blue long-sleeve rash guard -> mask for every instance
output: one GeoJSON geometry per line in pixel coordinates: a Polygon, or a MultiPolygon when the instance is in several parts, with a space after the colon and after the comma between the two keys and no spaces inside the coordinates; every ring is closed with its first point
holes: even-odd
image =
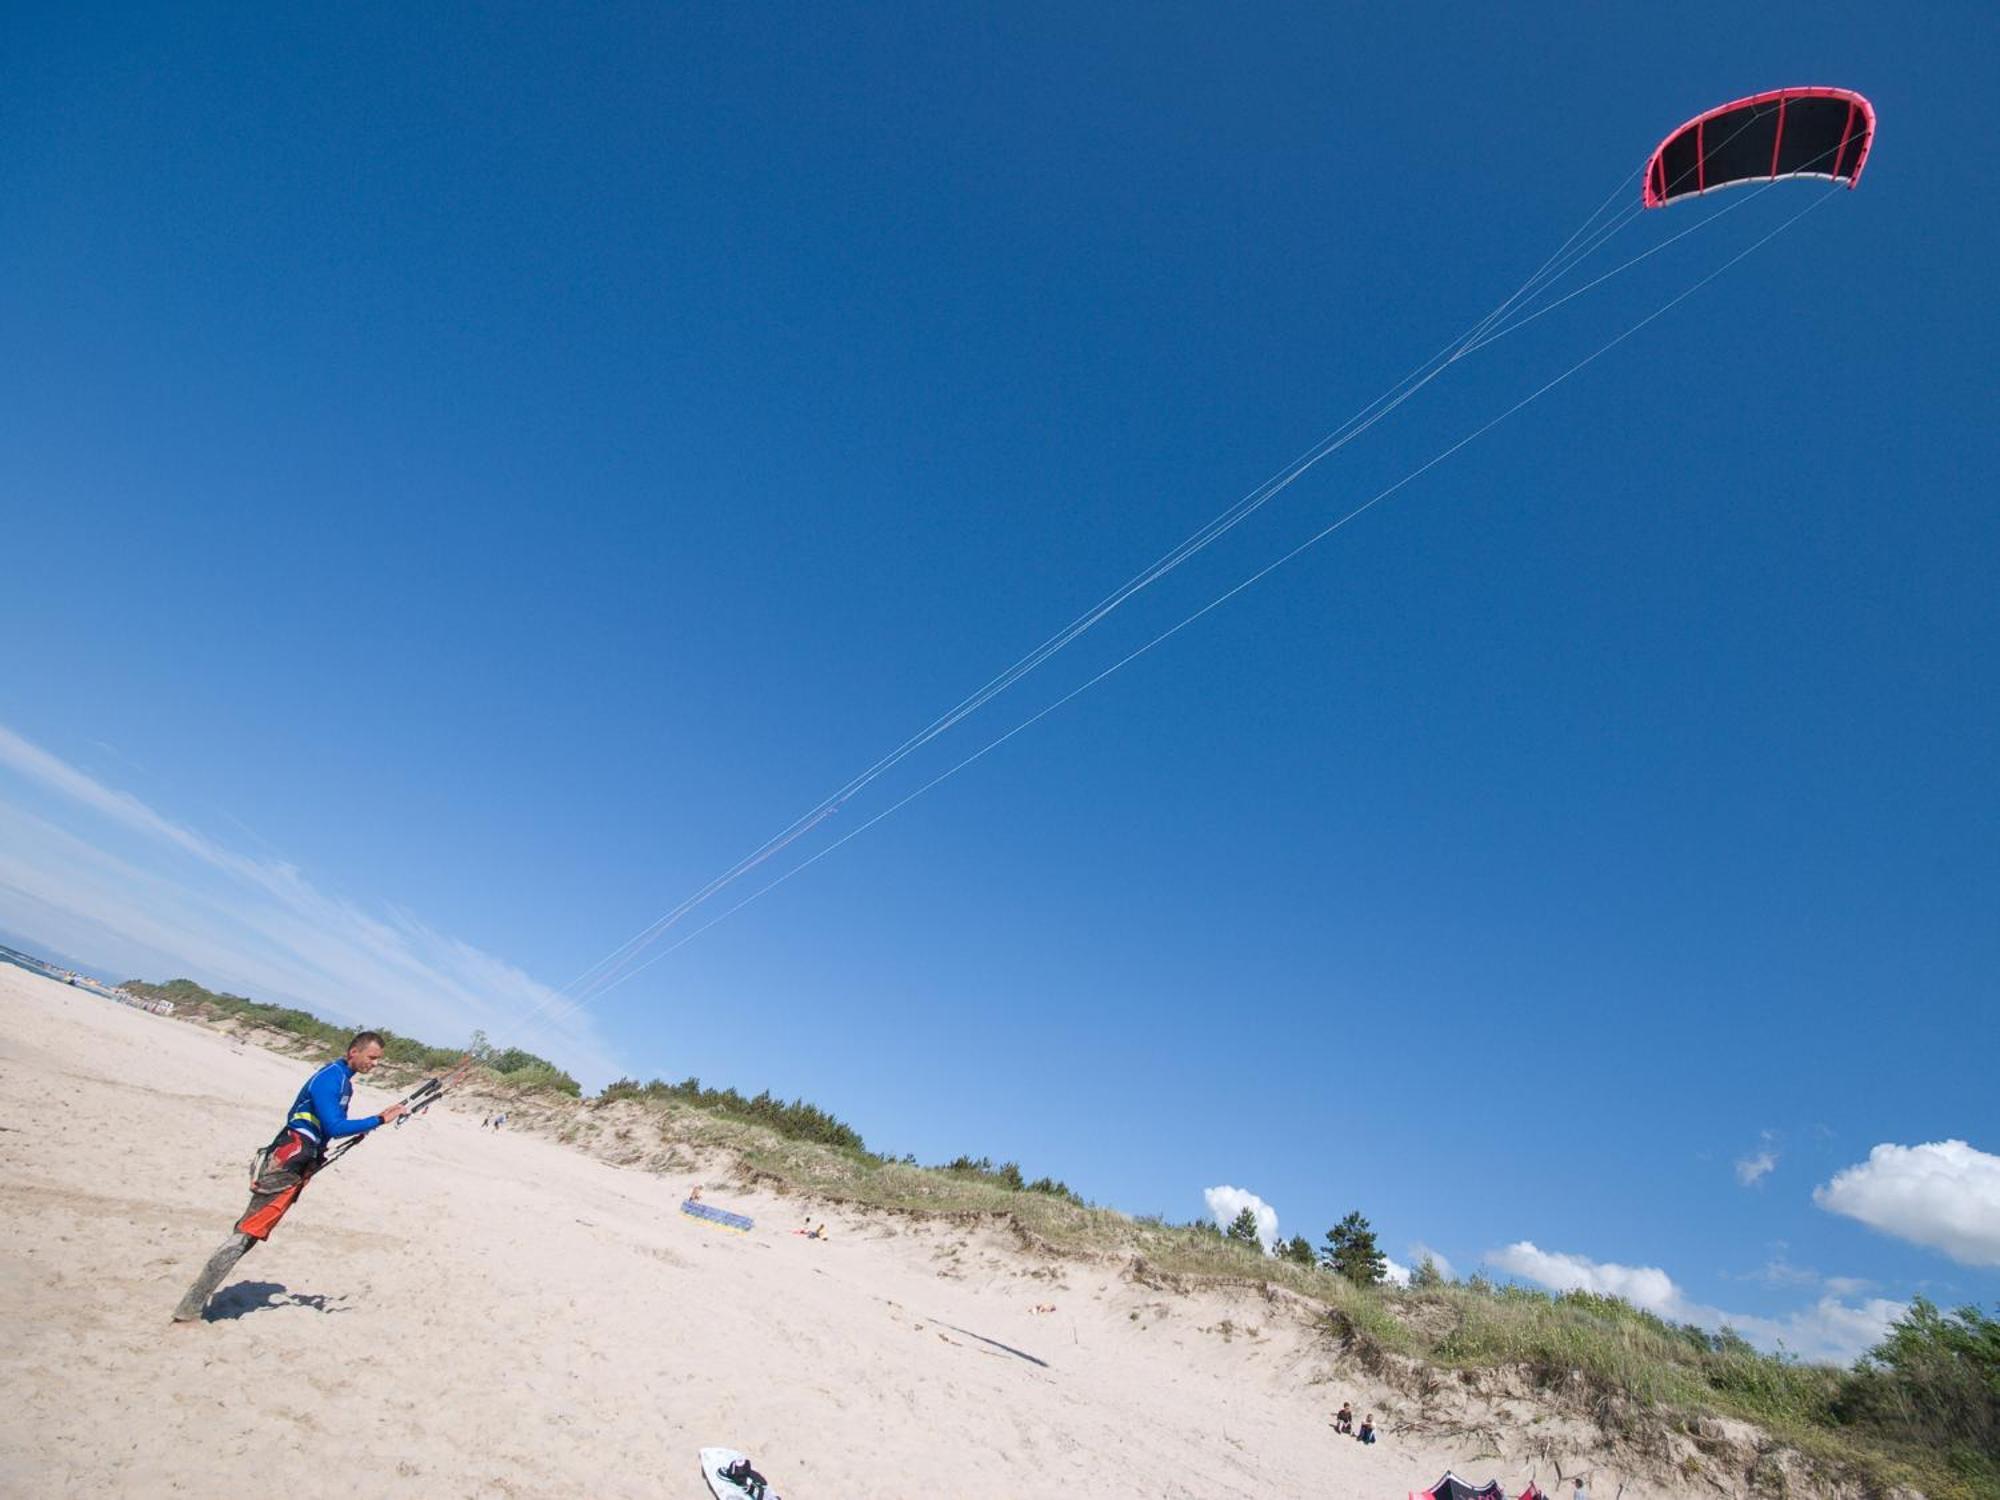
{"type": "Polygon", "coordinates": [[[328,1064],[313,1074],[300,1091],[292,1106],[286,1126],[311,1139],[322,1148],[331,1140],[372,1130],[382,1123],[380,1114],[351,1120],[347,1112],[352,1095],[354,1070],[343,1057],[328,1064]]]}

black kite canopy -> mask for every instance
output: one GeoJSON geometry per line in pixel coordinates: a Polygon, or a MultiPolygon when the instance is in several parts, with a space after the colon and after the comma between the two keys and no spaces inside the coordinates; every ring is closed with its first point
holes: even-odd
{"type": "Polygon", "coordinates": [[[1653,154],[1645,173],[1644,205],[1649,209],[1732,185],[1794,177],[1814,177],[1857,184],[1873,140],[1876,116],[1870,103],[1857,92],[1827,87],[1800,87],[1773,91],[1728,103],[1701,114],[1669,135],[1653,154]]]}

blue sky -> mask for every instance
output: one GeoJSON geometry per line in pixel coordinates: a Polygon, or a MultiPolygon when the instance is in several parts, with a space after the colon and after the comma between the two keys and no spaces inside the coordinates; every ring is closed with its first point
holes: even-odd
{"type": "MultiPolygon", "coordinates": [[[[1982,8],[1610,7],[1469,16],[1457,7],[735,9],[300,14],[50,8],[4,20],[1,299],[0,934],[123,976],[177,974],[453,1041],[476,1025],[553,1053],[590,1079],[664,1073],[812,1097],[887,1150],[1014,1157],[1125,1210],[1196,1216],[1214,1186],[1251,1192],[1309,1238],[1359,1206],[1395,1255],[1612,1290],[1813,1352],[1850,1352],[1894,1302],[2000,1298],[2000,1113],[1965,1061],[1990,1043],[2000,942],[1993,265],[2000,217],[1969,152],[2000,44],[1982,8]],[[1198,527],[1492,307],[1697,109],[1790,82],[1861,88],[1883,120],[1866,178],[1378,508],[764,897],[574,1014],[556,990],[1198,527]]],[[[1771,231],[1823,190],[1792,183],[1632,223],[1570,286],[1726,209],[1696,233],[1474,357],[765,867],[821,849],[1460,439],[1771,231]]]]}

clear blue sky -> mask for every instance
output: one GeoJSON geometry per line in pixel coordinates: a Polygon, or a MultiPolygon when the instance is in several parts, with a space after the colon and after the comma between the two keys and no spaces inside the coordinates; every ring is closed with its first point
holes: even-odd
{"type": "MultiPolygon", "coordinates": [[[[1989,7],[1575,5],[1478,13],[1457,6],[1201,8],[345,7],[338,14],[17,8],[0,25],[0,534],[3,538],[0,932],[118,973],[177,973],[452,1039],[532,1005],[1214,514],[1510,291],[1675,125],[1705,106],[1783,83],[1858,87],[1883,120],[1865,181],[1378,510],[591,1008],[564,1058],[586,1075],[699,1076],[813,1098],[886,1150],[1010,1157],[1126,1210],[1191,1217],[1218,1183],[1253,1190],[1309,1238],[1359,1206],[1399,1260],[1428,1244],[1463,1271],[1521,1240],[1596,1268],[1663,1267],[1689,1308],[1825,1321],[1822,1299],[1996,1299],[2000,1271],[1816,1205],[1812,1192],[1883,1144],[2000,1146],[1988,1069],[2000,958],[1997,207],[1981,162],[2000,36],[1989,7]]],[[[821,843],[1082,680],[1531,390],[1783,220],[1821,188],[1788,183],[1472,360],[816,836],[821,843]]],[[[1712,209],[1651,214],[1613,245],[1605,269],[1712,209]]]]}

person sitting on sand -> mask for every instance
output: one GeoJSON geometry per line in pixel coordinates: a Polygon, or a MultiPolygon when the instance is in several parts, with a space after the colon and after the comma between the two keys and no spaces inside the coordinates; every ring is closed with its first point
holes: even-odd
{"type": "Polygon", "coordinates": [[[1335,1416],[1332,1424],[1336,1432],[1352,1435],[1354,1431],[1351,1403],[1344,1401],[1335,1416]]]}
{"type": "Polygon", "coordinates": [[[722,1477],[744,1489],[755,1500],[766,1500],[767,1480],[755,1470],[748,1458],[738,1458],[722,1470],[722,1477]]]}
{"type": "Polygon", "coordinates": [[[1364,1418],[1359,1429],[1355,1435],[1358,1441],[1364,1444],[1374,1444],[1377,1440],[1377,1433],[1372,1420],[1372,1414],[1367,1414],[1364,1418]]]}
{"type": "Polygon", "coordinates": [[[369,1132],[405,1113],[406,1105],[394,1103],[377,1115],[354,1119],[348,1116],[355,1075],[371,1072],[383,1057],[384,1043],[379,1032],[363,1031],[354,1035],[342,1057],[317,1070],[300,1090],[278,1135],[258,1155],[252,1181],[250,1202],[231,1236],[211,1257],[173,1314],[176,1322],[198,1321],[219,1282],[248,1250],[268,1236],[325,1158],[328,1141],[369,1132]]]}

